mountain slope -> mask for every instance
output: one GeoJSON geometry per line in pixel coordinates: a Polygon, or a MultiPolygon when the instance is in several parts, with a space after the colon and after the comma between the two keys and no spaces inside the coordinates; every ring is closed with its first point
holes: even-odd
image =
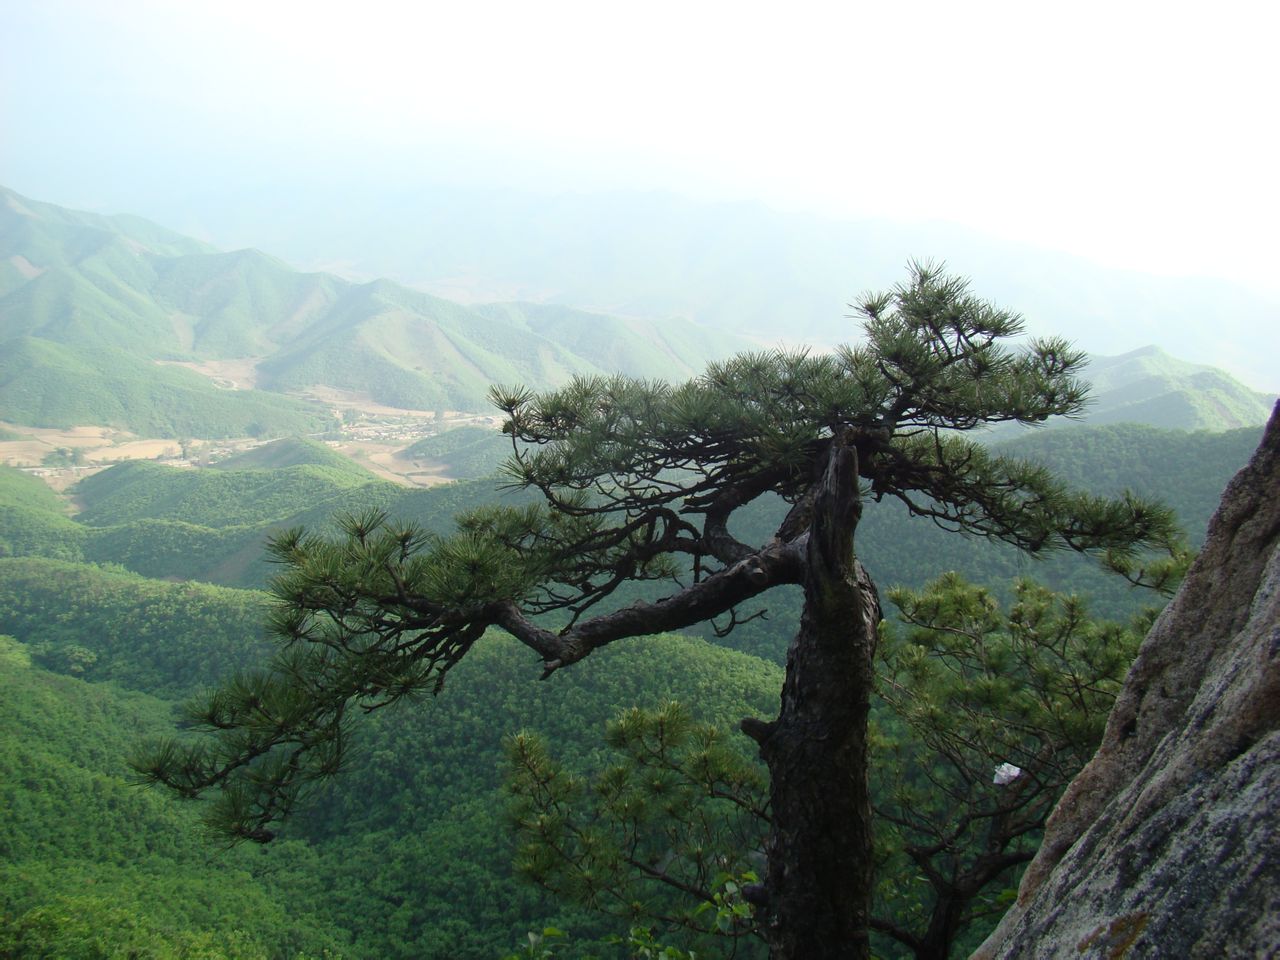
{"type": "Polygon", "coordinates": [[[380,403],[426,410],[441,405],[471,409],[482,409],[489,384],[497,382],[561,383],[572,375],[604,372],[566,347],[522,327],[386,281],[350,287],[318,323],[259,365],[263,385],[279,391],[300,391],[316,384],[365,393],[380,403]]]}
{"type": "Polygon", "coordinates": [[[253,197],[254,202],[181,209],[214,235],[246,238],[304,265],[341,263],[354,277],[386,276],[458,300],[518,299],[567,305],[626,316],[687,317],[711,327],[751,335],[763,342],[843,342],[856,332],[846,305],[864,290],[880,290],[898,281],[909,258],[934,257],[974,281],[975,291],[1025,315],[1032,333],[1067,335],[1091,353],[1112,355],[1157,342],[1172,353],[1242,372],[1256,389],[1280,390],[1273,358],[1280,350],[1280,298],[1212,278],[1168,277],[1105,267],[1084,258],[1010,242],[950,224],[845,219],[781,212],[753,203],[704,202],[659,192],[538,192],[461,187],[455,182],[426,182],[416,174],[376,184],[349,182],[329,191],[333,204],[316,205],[314,186],[299,182],[253,197]]]}
{"type": "Polygon", "coordinates": [[[701,373],[702,367],[689,366],[689,357],[717,358],[725,355],[726,339],[731,345],[736,339],[726,337],[723,332],[699,325],[674,323],[655,324],[574,309],[556,304],[522,303],[481,304],[471,308],[478,314],[523,325],[536,334],[557,343],[572,344],[575,352],[598,370],[649,379],[682,379],[701,373]]]}
{"type": "Polygon", "coordinates": [[[476,426],[463,426],[421,439],[402,451],[399,456],[416,462],[421,466],[439,470],[456,479],[472,479],[495,475],[512,451],[510,439],[495,429],[476,426]]]}
{"type": "Polygon", "coordinates": [[[368,485],[373,479],[362,471],[346,466],[324,466],[308,463],[272,469],[212,470],[184,470],[145,461],[130,461],[85,478],[74,489],[83,508],[76,520],[89,526],[104,527],[144,519],[176,520],[214,528],[285,520],[304,507],[315,507],[343,491],[368,485]]]}
{"type": "Polygon", "coordinates": [[[331,423],[330,413],[317,405],[259,391],[223,391],[198,374],[179,367],[157,365],[124,350],[101,346],[82,346],[35,337],[18,337],[0,342],[0,408],[11,422],[46,427],[66,427],[89,424],[121,428],[149,437],[216,437],[315,433],[331,423]]]}
{"type": "Polygon", "coordinates": [[[348,287],[344,282],[323,274],[299,273],[278,260],[253,249],[165,258],[156,262],[156,281],[146,292],[169,312],[181,348],[203,358],[239,358],[265,356],[300,334],[325,315],[348,287]]]}
{"type": "MultiPolygon", "coordinates": [[[[163,381],[165,374],[138,366],[145,359],[247,362],[260,389],[296,395],[322,387],[410,409],[483,409],[493,382],[552,387],[575,375],[612,374],[679,380],[747,345],[724,326],[790,342],[850,339],[858,331],[841,299],[833,298],[822,324],[803,320],[818,315],[812,284],[836,274],[837,261],[864,269],[885,259],[843,227],[820,230],[808,219],[777,221],[783,232],[766,243],[760,212],[731,206],[719,211],[727,221],[702,219],[677,204],[659,203],[635,213],[635,230],[612,258],[609,235],[586,233],[571,241],[581,283],[625,286],[617,271],[659,259],[655,268],[634,267],[647,295],[603,299],[631,318],[588,312],[550,303],[493,303],[465,306],[385,280],[357,284],[325,273],[302,273],[256,250],[220,252],[135,218],[107,218],[59,209],[0,191],[0,341],[12,354],[25,348],[14,342],[27,337],[78,352],[75,374],[54,371],[57,391],[40,388],[45,365],[66,365],[69,357],[25,356],[23,364],[36,383],[0,396],[21,422],[42,425],[108,423],[146,432],[161,418],[144,410],[145,397],[120,385],[163,381]],[[662,291],[678,280],[699,293],[685,304],[694,315],[715,318],[721,330],[677,320],[641,321],[634,317],[670,315],[673,303],[662,291]],[[68,401],[73,376],[83,383],[78,404],[68,401]],[[840,249],[857,249],[860,258],[841,259],[840,249]],[[771,327],[761,312],[771,303],[775,312],[771,327]],[[669,227],[659,251],[654,230],[669,227]],[[745,269],[731,279],[726,273],[734,263],[745,269]],[[713,299],[710,284],[723,284],[713,299]]],[[[1222,429],[1265,422],[1270,403],[1219,370],[1176,361],[1152,347],[1095,361],[1088,372],[1095,383],[1094,422],[1140,421],[1157,426],[1222,429]]],[[[218,414],[219,427],[191,423],[169,426],[163,435],[225,436],[228,416],[218,414]]],[[[982,293],[1016,305],[1031,287],[981,282],[982,293]]],[[[1098,296],[1081,313],[1124,307],[1130,319],[1142,311],[1129,300],[1098,296]]],[[[529,254],[553,278],[563,272],[567,252],[529,254]]],[[[569,285],[557,295],[592,303],[594,287],[569,285]]],[[[260,413],[246,419],[282,432],[271,416],[260,413]]],[[[226,400],[204,389],[201,404],[225,407],[226,400]]],[[[1162,293],[1143,309],[1154,316],[1168,301],[1162,293]]],[[[1051,292],[1061,278],[1049,273],[1037,276],[1051,292]]],[[[181,390],[202,391],[189,376],[181,390]]],[[[170,377],[159,390],[179,389],[170,377]]],[[[473,253],[489,250],[475,238],[473,253]]],[[[1061,329],[1079,335],[1074,321],[1061,329]]],[[[467,236],[483,224],[467,224],[467,236]]]]}
{"type": "Polygon", "coordinates": [[[295,438],[283,438],[213,463],[211,467],[218,470],[269,470],[310,465],[325,468],[347,474],[361,482],[370,482],[378,479],[355,462],[318,441],[295,438]]]}
{"type": "Polygon", "coordinates": [[[1091,425],[1129,422],[1169,428],[1218,431],[1266,424],[1276,398],[1247,388],[1219,369],[1174,358],[1159,348],[1150,346],[1118,356],[1092,358],[1083,376],[1093,385],[1093,400],[1087,418],[1091,425]]]}
{"type": "MultiPolygon", "coordinates": [[[[29,377],[0,397],[11,420],[34,425],[109,424],[145,432],[157,422],[144,397],[121,386],[125,383],[158,384],[161,391],[195,390],[193,377],[144,366],[143,361],[250,361],[259,387],[275,393],[301,394],[323,386],[403,408],[483,409],[490,384],[518,382],[548,388],[575,376],[623,372],[676,379],[700,371],[709,360],[726,356],[745,344],[733,336],[700,330],[683,321],[645,323],[525,305],[494,305],[473,309],[384,280],[357,284],[323,273],[302,273],[256,250],[219,252],[133,218],[107,218],[65,210],[0,190],[0,340],[9,355],[26,350],[21,363],[29,377]],[[71,377],[84,384],[75,402],[38,385],[49,367],[59,394],[69,393],[71,377]]],[[[220,436],[220,428],[186,423],[162,435],[220,436]]],[[[10,361],[7,381],[23,380],[10,361]]],[[[215,394],[206,390],[202,401],[216,407],[215,394]]]]}

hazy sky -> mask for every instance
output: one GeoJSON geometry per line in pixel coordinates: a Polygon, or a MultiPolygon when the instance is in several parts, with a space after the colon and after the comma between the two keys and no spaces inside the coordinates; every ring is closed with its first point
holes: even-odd
{"type": "Polygon", "coordinates": [[[1275,232],[1280,221],[1278,126],[1280,6],[1263,2],[1055,3],[674,3],[314,2],[147,0],[3,0],[0,182],[52,202],[119,210],[150,189],[193,190],[210,171],[254,165],[324,182],[328,171],[422,170],[434,177],[563,188],[639,186],[720,198],[759,198],[773,205],[837,215],[950,220],[1121,266],[1226,277],[1280,291],[1275,232]]]}

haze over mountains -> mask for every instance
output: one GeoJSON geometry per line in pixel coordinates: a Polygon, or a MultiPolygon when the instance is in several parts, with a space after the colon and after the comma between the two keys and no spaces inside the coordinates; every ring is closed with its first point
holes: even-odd
{"type": "MultiPolygon", "coordinates": [[[[554,217],[529,203],[490,201],[493,219],[467,220],[458,207],[441,210],[447,229],[424,229],[395,256],[394,232],[368,235],[370,261],[417,268],[413,280],[469,296],[502,275],[520,295],[607,305],[630,317],[589,312],[559,303],[512,302],[462,305],[386,279],[359,283],[325,272],[301,272],[254,248],[225,252],[139,218],[76,212],[0,190],[0,419],[33,426],[105,425],[157,437],[275,435],[322,432],[332,421],[332,409],[312,401],[347,395],[397,408],[483,410],[492,383],[523,383],[542,389],[583,373],[679,379],[752,344],[738,333],[793,343],[842,340],[856,331],[839,307],[824,309],[817,291],[836,277],[895,277],[906,232],[890,239],[831,226],[822,244],[813,218],[779,219],[754,208],[722,208],[719,220],[663,197],[638,210],[617,199],[631,219],[627,231],[604,231],[610,209],[567,204],[554,217]],[[781,230],[766,244],[765,230],[781,230]]],[[[1100,423],[1130,421],[1187,429],[1228,429],[1265,422],[1271,400],[1212,367],[1181,362],[1155,347],[1092,361],[1096,399],[1089,418],[1100,423]]],[[[1169,305],[1171,286],[1142,309],[1176,329],[1180,314],[1169,305]]],[[[956,237],[962,255],[978,259],[994,250],[956,237]]],[[[1016,296],[1027,271],[1004,271],[1004,286],[1016,296]]],[[[1210,329],[1227,342],[1235,312],[1210,329]]],[[[999,291],[974,283],[979,294],[1000,301],[999,291]]],[[[1234,303],[1240,312],[1265,308],[1244,299],[1234,303]]],[[[1039,295],[1052,303],[1058,288],[1048,283],[1039,295]]],[[[1106,300],[1113,315],[1126,301],[1118,295],[1106,300]]]]}
{"type": "MultiPolygon", "coordinates": [[[[0,403],[11,421],[50,426],[103,422],[93,412],[104,410],[112,425],[162,434],[211,432],[186,422],[166,425],[128,400],[141,382],[183,397],[179,406],[240,404],[229,421],[263,416],[264,392],[302,394],[320,387],[356,393],[395,407],[483,409],[490,384],[524,382],[547,387],[575,375],[621,372],[640,377],[685,377],[746,342],[684,322],[641,323],[559,307],[514,303],[466,307],[384,280],[358,284],[325,273],[301,273],[254,249],[224,253],[133,217],[104,217],[70,211],[4,191],[0,214],[0,333],[6,348],[0,371],[0,403]],[[157,362],[203,364],[227,386],[257,390],[218,391],[207,376],[157,362]]],[[[295,403],[281,407],[293,419],[270,426],[273,432],[315,429],[318,412],[295,403]]]]}
{"type": "MultiPolygon", "coordinates": [[[[432,538],[455,531],[455,516],[532,502],[494,473],[513,449],[484,393],[492,381],[547,389],[580,372],[684,379],[727,352],[807,345],[816,351],[858,336],[849,302],[905,280],[908,259],[940,259],[980,297],[1023,314],[1031,334],[1064,335],[1091,356],[1092,401],[1082,419],[985,434],[991,452],[1035,461],[1085,495],[1132,493],[1166,502],[1197,547],[1225,483],[1255,448],[1280,377],[1280,280],[1271,251],[1280,202],[1273,169],[1274,13],[1267,5],[1018,7],[946,4],[535,4],[456,4],[44,0],[0,5],[0,200],[0,958],[483,960],[544,951],[564,960],[622,957],[634,914],[603,919],[520,878],[503,739],[521,729],[539,735],[577,781],[615,755],[601,736],[622,711],[680,701],[724,730],[723,745],[756,756],[738,721],[775,715],[802,591],[782,588],[691,634],[616,643],[540,683],[541,659],[516,641],[479,637],[440,693],[361,717],[351,727],[350,770],[306,796],[268,847],[212,845],[199,824],[203,804],[134,786],[138,741],[195,735],[175,726],[183,701],[272,658],[269,537],[289,528],[336,534],[344,513],[380,511],[432,538]],[[568,936],[535,942],[549,925],[568,936]]],[[[1080,597],[1091,618],[1121,618],[1161,599],[1065,554],[1032,557],[945,531],[888,496],[866,501],[855,546],[894,622],[893,592],[953,571],[1008,602],[1021,576],[1080,597]]],[[[943,758],[904,779],[904,724],[878,703],[875,771],[882,796],[898,787],[960,814],[943,758]]],[[[884,919],[921,934],[935,902],[890,827],[876,852],[884,919]]],[[[1046,673],[1015,652],[976,693],[1019,707],[1003,724],[1021,729],[1046,673]]],[[[951,953],[965,956],[1016,892],[1016,867],[971,902],[980,918],[951,953]]],[[[789,505],[767,496],[736,516],[730,532],[756,544],[771,539],[789,505]]],[[[699,956],[760,960],[750,942],[696,941],[659,922],[651,937],[699,956]]],[[[1111,660],[1070,602],[1068,619],[1086,626],[1087,673],[1063,663],[1068,699],[1111,660]]],[[[990,783],[1002,756],[973,769],[996,808],[1036,785],[990,783]]],[[[959,869],[984,840],[970,829],[934,860],[959,869]]],[[[607,600],[621,605],[671,592],[653,580],[607,600]]],[[[876,956],[906,960],[913,950],[873,931],[876,956]]],[[[666,872],[680,854],[666,843],[639,861],[666,872]]],[[[956,701],[923,691],[914,703],[955,717],[956,701]]]]}
{"type": "Polygon", "coordinates": [[[226,245],[255,245],[308,268],[329,269],[358,280],[386,277],[459,301],[514,299],[556,303],[627,316],[686,318],[753,337],[762,343],[842,343],[857,332],[847,305],[863,291],[883,289],[898,281],[909,258],[936,258],[973,281],[976,292],[1026,316],[1030,333],[1066,335],[1092,354],[1115,356],[1156,342],[1172,354],[1225,368],[1257,390],[1280,392],[1280,374],[1272,358],[1280,351],[1280,296],[1220,279],[1164,276],[1105,267],[1081,257],[1003,240],[958,225],[880,220],[842,220],[775,211],[756,203],[712,203],[656,192],[539,193],[529,189],[483,189],[395,176],[369,182],[339,175],[323,182],[281,178],[218,195],[153,198],[150,210],[226,245]]]}

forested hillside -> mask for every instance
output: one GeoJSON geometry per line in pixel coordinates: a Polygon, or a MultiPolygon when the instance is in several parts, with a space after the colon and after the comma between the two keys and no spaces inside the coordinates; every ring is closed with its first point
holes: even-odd
{"type": "Polygon", "coordinates": [[[604,723],[623,703],[656,706],[671,698],[697,704],[700,717],[727,725],[745,712],[767,710],[776,694],[776,673],[759,661],[685,638],[659,638],[627,647],[561,685],[530,684],[526,659],[509,641],[489,640],[446,691],[432,701],[382,716],[362,730],[352,770],[302,809],[287,841],[268,850],[211,847],[194,820],[197,810],[127,785],[125,761],[142,736],[164,736],[172,721],[172,701],[247,659],[259,596],[235,591],[192,588],[40,561],[2,561],[0,621],[16,635],[0,665],[0,764],[6,765],[6,821],[0,843],[6,855],[0,938],[55,946],[95,937],[112,947],[161,944],[179,957],[189,944],[207,944],[208,956],[332,956],[492,958],[547,922],[559,922],[584,943],[616,932],[591,916],[557,905],[512,876],[513,839],[506,827],[502,738],[516,729],[538,730],[577,764],[597,749],[604,723]],[[72,594],[80,598],[54,630],[42,621],[40,607],[72,594]],[[84,927],[57,918],[85,912],[84,927]],[[170,700],[141,695],[137,690],[154,690],[170,700]]]}
{"type": "Polygon", "coordinates": [[[111,346],[89,347],[32,337],[4,337],[0,332],[0,405],[11,422],[51,428],[93,424],[122,428],[139,435],[166,437],[193,436],[214,438],[319,432],[332,424],[329,412],[315,405],[258,391],[222,391],[197,373],[178,367],[160,366],[140,356],[111,346]]]}
{"type": "MultiPolygon", "coordinates": [[[[217,470],[183,470],[146,462],[125,463],[87,478],[73,491],[79,512],[69,517],[65,503],[38,481],[8,467],[0,469],[0,556],[34,556],[118,564],[147,576],[202,581],[240,587],[263,587],[272,572],[262,549],[270,533],[295,525],[330,530],[333,515],[374,507],[438,533],[449,531],[454,514],[483,503],[527,496],[504,488],[492,477],[414,491],[377,479],[320,445],[293,444],[224,463],[217,470]],[[285,466],[254,466],[262,457],[285,466]]],[[[1079,488],[1112,495],[1126,488],[1163,499],[1175,509],[1193,544],[1200,542],[1210,511],[1227,480],[1255,446],[1260,431],[1247,429],[1214,434],[1165,431],[1132,425],[1047,430],[997,445],[997,451],[1040,461],[1079,488]]],[[[1090,595],[1099,614],[1122,617],[1151,600],[1147,595],[1071,556],[1030,559],[1012,550],[948,535],[926,520],[909,518],[900,506],[888,502],[868,508],[859,532],[859,552],[882,583],[917,587],[948,570],[961,569],[977,581],[999,585],[1023,575],[1090,595]]],[[[483,431],[452,431],[420,444],[419,451],[481,471],[501,459],[505,446],[500,436],[483,431]]],[[[768,598],[769,620],[746,623],[724,642],[777,661],[789,638],[793,602],[784,593],[768,598]]],[[[775,526],[785,506],[761,502],[744,519],[743,536],[759,536],[775,526]]]]}
{"type": "MultiPolygon", "coordinates": [[[[69,517],[65,503],[38,481],[10,468],[0,468],[0,554],[117,563],[148,576],[201,580],[235,586],[262,586],[271,572],[262,550],[270,532],[298,524],[324,530],[335,513],[375,507],[436,532],[447,532],[454,514],[478,504],[517,495],[500,489],[492,478],[415,491],[374,479],[351,462],[334,459],[327,447],[296,445],[262,454],[290,466],[255,467],[255,457],[224,463],[219,470],[182,470],[144,462],[123,464],[90,477],[74,490],[79,513],[69,517]]],[[[1037,433],[998,445],[997,450],[1042,462],[1075,485],[1101,493],[1116,493],[1125,488],[1162,498],[1174,507],[1193,543],[1199,542],[1216,496],[1256,442],[1257,430],[1191,434],[1127,425],[1079,427],[1037,433]]],[[[860,552],[884,583],[917,586],[945,571],[958,568],[983,581],[998,584],[1018,575],[1034,575],[1058,587],[1091,593],[1103,614],[1119,615],[1148,599],[1070,557],[1031,560],[990,545],[947,536],[927,521],[908,518],[900,507],[886,503],[868,510],[860,532],[860,552]]],[[[499,459],[502,439],[482,432],[453,431],[425,443],[418,449],[442,458],[470,457],[477,471],[499,459]]],[[[746,624],[731,641],[773,659],[786,647],[786,616],[777,622],[746,624]]],[[[758,535],[777,522],[783,506],[760,504],[745,521],[744,536],[758,535]]]]}
{"type": "MultiPolygon", "coordinates": [[[[435,700],[401,709],[361,726],[353,769],[300,812],[284,841],[263,850],[221,851],[203,841],[191,808],[126,785],[125,761],[140,736],[169,730],[174,702],[263,656],[263,594],[197,582],[174,583],[148,577],[256,586],[271,573],[261,548],[270,531],[300,523],[323,529],[334,512],[376,506],[443,533],[456,512],[504,496],[489,479],[415,491],[377,480],[322,445],[286,442],[203,471],[132,462],[96,474],[63,498],[20,470],[0,469],[0,630],[15,638],[5,647],[0,761],[16,774],[7,777],[3,932],[16,956],[36,939],[69,953],[80,939],[150,949],[155,955],[266,956],[451,957],[490,960],[547,922],[571,929],[579,946],[620,931],[596,917],[549,900],[514,877],[502,789],[501,737],[523,727],[540,731],[568,765],[586,764],[599,748],[602,726],[621,705],[658,705],[670,697],[696,706],[700,716],[725,724],[773,709],[780,660],[798,611],[795,597],[769,597],[770,618],[743,624],[725,640],[658,639],[612,649],[551,684],[531,684],[527,655],[509,641],[486,640],[435,700]]],[[[1042,460],[1072,481],[1101,492],[1127,486],[1168,497],[1196,540],[1222,484],[1255,444],[1257,430],[1191,434],[1120,425],[1044,431],[1006,443],[1001,449],[1042,460]]],[[[867,509],[858,548],[882,584],[918,584],[952,567],[1005,590],[1013,576],[1028,574],[1095,593],[1095,611],[1118,615],[1152,599],[1070,562],[1033,562],[911,521],[883,505],[867,509]]],[[[468,451],[484,434],[463,433],[425,452],[444,457],[468,451]]],[[[775,521],[765,509],[751,522],[763,529],[775,521]]]]}
{"type": "Polygon", "coordinates": [[[399,454],[402,458],[431,465],[459,479],[470,479],[491,476],[497,473],[511,451],[509,440],[494,430],[477,427],[464,427],[423,439],[411,445],[399,454]]]}
{"type": "MultiPolygon", "coordinates": [[[[313,898],[317,860],[304,843],[285,843],[271,863],[251,850],[220,850],[206,844],[195,811],[132,787],[124,757],[139,733],[163,734],[172,725],[172,702],[112,684],[93,683],[41,668],[30,656],[30,645],[0,635],[0,803],[6,812],[0,823],[0,955],[8,957],[316,957],[342,955],[347,934],[324,915],[323,905],[313,898]]],[[[180,622],[169,620],[166,630],[181,630],[180,622]]]]}

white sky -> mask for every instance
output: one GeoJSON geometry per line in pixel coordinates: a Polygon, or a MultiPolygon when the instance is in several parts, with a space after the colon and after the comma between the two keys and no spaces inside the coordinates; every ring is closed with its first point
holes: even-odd
{"type": "Polygon", "coordinates": [[[841,215],[948,220],[1129,268],[1227,277],[1280,291],[1277,95],[1280,91],[1280,5],[1266,2],[975,2],[767,3],[451,2],[445,3],[102,0],[0,0],[0,26],[8,52],[0,66],[0,179],[16,170],[21,190],[37,171],[108,159],[115,144],[78,158],[59,125],[97,124],[102,137],[132,141],[137,152],[171,157],[241,155],[304,168],[428,157],[437,171],[456,147],[452,175],[565,185],[660,187],[698,196],[758,198],[777,206],[841,215]]]}

